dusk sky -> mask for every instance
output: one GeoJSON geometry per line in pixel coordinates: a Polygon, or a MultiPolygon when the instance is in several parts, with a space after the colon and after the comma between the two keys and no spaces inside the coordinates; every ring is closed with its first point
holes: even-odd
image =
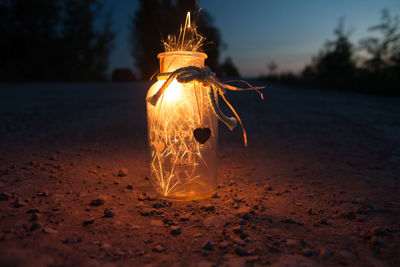
{"type": "MultiPolygon", "coordinates": [[[[311,0],[304,1],[288,0],[199,0],[199,7],[208,11],[214,19],[214,24],[220,29],[223,39],[228,47],[223,51],[221,60],[229,55],[243,76],[257,76],[267,72],[266,63],[273,60],[278,63],[279,71],[298,71],[306,64],[310,62],[312,56],[318,53],[327,39],[333,39],[333,30],[337,25],[340,17],[344,16],[346,28],[353,31],[350,38],[356,44],[360,38],[377,33],[368,33],[368,27],[377,24],[380,18],[380,11],[386,6],[392,14],[400,15],[400,0],[337,0],[333,1],[311,0]]],[[[138,6],[137,0],[122,0],[116,1],[104,0],[105,8],[113,11],[114,28],[117,32],[113,51],[111,55],[110,70],[119,67],[133,67],[134,62],[129,53],[130,49],[128,41],[130,18],[138,6]]],[[[183,23],[185,18],[181,18],[183,23]]]]}

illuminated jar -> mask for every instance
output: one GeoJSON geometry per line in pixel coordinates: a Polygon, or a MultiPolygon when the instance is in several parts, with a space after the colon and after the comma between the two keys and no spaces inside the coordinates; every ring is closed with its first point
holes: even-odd
{"type": "MultiPolygon", "coordinates": [[[[151,181],[156,192],[165,197],[180,199],[196,198],[205,197],[213,193],[216,187],[217,179],[217,154],[218,120],[211,108],[207,94],[207,87],[203,86],[201,82],[194,81],[187,83],[180,83],[175,79],[166,89],[155,105],[147,102],[148,134],[151,159],[150,163],[151,175],[151,181]],[[195,130],[204,138],[199,141],[194,135],[195,130]]],[[[160,61],[160,73],[172,72],[180,68],[189,66],[204,67],[204,62],[207,57],[206,53],[178,51],[161,53],[157,56],[160,61]]],[[[161,87],[166,80],[161,78],[148,91],[147,97],[153,96],[161,87]]]]}

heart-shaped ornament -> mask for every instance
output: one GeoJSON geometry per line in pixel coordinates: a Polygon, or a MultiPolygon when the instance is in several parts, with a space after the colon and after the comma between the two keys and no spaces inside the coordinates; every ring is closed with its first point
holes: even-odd
{"type": "Polygon", "coordinates": [[[155,149],[156,149],[158,153],[161,153],[164,149],[165,145],[164,143],[160,141],[159,142],[155,141],[157,142],[154,142],[155,149]]]}
{"type": "Polygon", "coordinates": [[[193,133],[196,140],[201,144],[203,144],[207,142],[211,135],[211,131],[210,128],[196,128],[193,133]]]}

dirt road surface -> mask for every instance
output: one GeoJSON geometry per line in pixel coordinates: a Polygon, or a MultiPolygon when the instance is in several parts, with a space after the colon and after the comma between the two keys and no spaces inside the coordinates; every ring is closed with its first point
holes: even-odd
{"type": "Polygon", "coordinates": [[[249,146],[244,148],[240,128],[230,132],[220,124],[219,165],[219,186],[211,199],[181,202],[160,199],[150,192],[145,103],[144,98],[150,83],[100,84],[0,84],[0,266],[299,266],[400,266],[400,99],[354,93],[301,89],[270,84],[264,91],[265,100],[261,101],[255,92],[228,95],[244,121],[249,139],[249,146]]]}

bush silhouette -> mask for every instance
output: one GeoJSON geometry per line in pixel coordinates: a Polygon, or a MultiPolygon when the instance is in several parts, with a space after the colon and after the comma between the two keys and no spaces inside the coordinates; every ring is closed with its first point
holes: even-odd
{"type": "Polygon", "coordinates": [[[32,1],[10,0],[0,0],[0,53],[1,57],[0,64],[0,80],[5,81],[82,81],[105,80],[108,63],[108,59],[115,33],[111,29],[111,16],[107,16],[104,24],[99,31],[94,25],[94,21],[102,16],[102,5],[100,1],[94,0],[38,0],[32,1]]]}

